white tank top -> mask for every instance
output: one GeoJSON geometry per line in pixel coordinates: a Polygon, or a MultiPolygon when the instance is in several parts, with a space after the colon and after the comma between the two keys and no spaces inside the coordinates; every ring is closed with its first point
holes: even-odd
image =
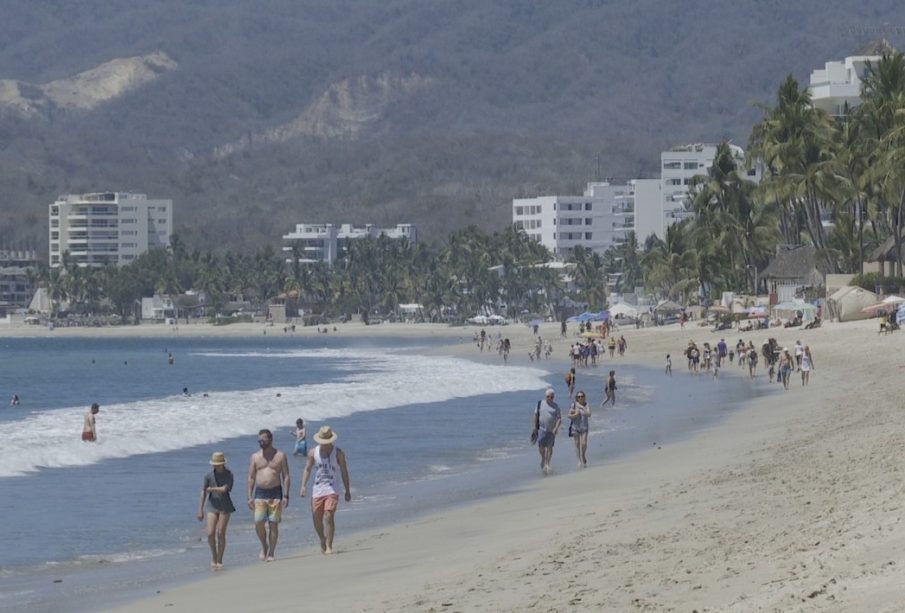
{"type": "Polygon", "coordinates": [[[336,479],[339,469],[336,459],[338,448],[334,446],[329,456],[324,459],[321,455],[321,446],[319,445],[314,449],[315,468],[314,483],[313,488],[312,497],[319,497],[338,493],[336,492],[336,479]]]}

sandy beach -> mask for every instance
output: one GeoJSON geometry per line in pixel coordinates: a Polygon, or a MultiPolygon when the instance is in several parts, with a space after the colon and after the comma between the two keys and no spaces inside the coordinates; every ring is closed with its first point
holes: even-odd
{"type": "MultiPolygon", "coordinates": [[[[875,322],[856,322],[807,331],[775,330],[740,334],[759,346],[770,334],[789,348],[798,338],[812,347],[817,368],[805,389],[795,374],[790,391],[768,382],[762,368],[757,385],[767,393],[687,441],[666,445],[652,440],[649,450],[620,460],[539,480],[525,491],[486,500],[374,532],[352,535],[342,532],[342,511],[338,516],[337,555],[325,557],[313,549],[290,552],[274,563],[231,569],[117,609],[123,611],[258,611],[326,607],[341,611],[899,611],[905,570],[901,449],[905,427],[896,378],[902,374],[901,334],[878,338],[875,322]]],[[[680,353],[689,339],[715,342],[720,335],[693,326],[623,331],[630,344],[625,361],[659,368],[667,352],[674,356],[674,377],[689,377],[680,353]]],[[[459,337],[471,338],[472,329],[399,324],[364,327],[345,323],[338,334],[449,336],[453,344],[444,351],[476,353],[470,343],[455,343],[459,337]]],[[[3,330],[0,334],[94,335],[99,334],[176,334],[164,328],[150,332],[137,329],[3,330]]],[[[531,333],[521,325],[502,329],[514,342],[513,360],[525,363],[531,333]]],[[[263,334],[260,324],[245,329],[180,326],[179,334],[263,334]]],[[[565,372],[565,344],[553,323],[541,330],[555,342],[554,358],[565,372]]],[[[564,436],[557,445],[557,454],[574,452],[564,436]]],[[[722,333],[732,346],[739,333],[722,333]]],[[[538,470],[532,459],[524,470],[538,470]]],[[[743,373],[730,366],[732,377],[743,373]]]]}

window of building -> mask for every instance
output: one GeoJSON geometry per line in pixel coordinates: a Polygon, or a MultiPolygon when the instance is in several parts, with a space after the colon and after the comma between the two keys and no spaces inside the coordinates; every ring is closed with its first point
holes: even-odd
{"type": "Polygon", "coordinates": [[[592,218],[585,218],[585,225],[592,225],[592,218]]]}
{"type": "Polygon", "coordinates": [[[756,176],[756,169],[752,168],[747,170],[747,176],[756,176]]]}
{"type": "Polygon", "coordinates": [[[592,240],[592,233],[590,232],[586,232],[584,236],[585,236],[585,240],[592,240]]]}
{"type": "Polygon", "coordinates": [[[667,185],[680,185],[682,184],[682,180],[678,178],[667,179],[667,185]]]}
{"type": "Polygon", "coordinates": [[[50,223],[50,227],[54,228],[58,228],[59,226],[59,220],[57,219],[52,219],[50,223]]]}
{"type": "Polygon", "coordinates": [[[683,179],[683,184],[685,185],[689,185],[691,184],[691,180],[690,178],[687,178],[683,179]]]}
{"type": "Polygon", "coordinates": [[[58,240],[59,238],[59,232],[57,231],[52,231],[51,234],[51,240],[58,240]]]}
{"type": "Polygon", "coordinates": [[[587,211],[591,211],[592,209],[592,204],[591,202],[587,202],[586,201],[584,210],[587,211]]]}
{"type": "Polygon", "coordinates": [[[686,162],[688,161],[684,162],[684,169],[687,170],[695,170],[699,167],[698,162],[686,162]]]}
{"type": "Polygon", "coordinates": [[[525,208],[521,206],[517,206],[515,209],[515,213],[518,217],[519,216],[523,215],[524,209],[525,208]]]}
{"type": "Polygon", "coordinates": [[[677,162],[664,162],[663,165],[663,169],[681,169],[682,165],[681,162],[675,161],[677,162]]]}

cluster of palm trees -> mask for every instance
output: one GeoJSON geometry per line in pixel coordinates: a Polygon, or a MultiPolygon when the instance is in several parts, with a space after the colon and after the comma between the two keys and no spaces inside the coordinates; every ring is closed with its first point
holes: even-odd
{"type": "MultiPolygon", "coordinates": [[[[547,249],[514,226],[489,235],[473,226],[453,232],[440,248],[382,237],[349,241],[334,265],[307,261],[300,245],[281,255],[268,246],[251,255],[190,251],[176,235],[169,249],[150,251],[123,267],[81,268],[65,253],[60,268],[45,268],[37,273],[37,281],[47,289],[56,311],[66,301],[73,313],[97,314],[114,312],[124,317],[131,317],[140,298],[158,294],[175,297],[190,289],[205,295],[204,311],[210,314],[225,312],[231,302],[250,302],[261,307],[274,298],[291,296],[310,310],[325,315],[390,313],[403,303],[420,303],[427,319],[461,319],[486,310],[513,316],[526,312],[556,315],[566,293],[560,271],[545,265],[553,259],[547,249]]],[[[600,284],[600,255],[593,256],[597,268],[579,267],[585,277],[577,281],[579,289],[571,298],[581,302],[589,296],[602,307],[607,297],[600,284]]]]}
{"type": "Polygon", "coordinates": [[[668,228],[664,241],[651,236],[646,242],[641,264],[647,286],[656,292],[688,302],[696,296],[715,297],[723,290],[755,291],[756,271],[765,267],[777,244],[812,244],[816,249],[820,266],[827,272],[859,272],[866,253],[891,236],[896,246],[896,276],[902,276],[902,245],[905,228],[905,57],[898,51],[867,65],[860,105],[835,118],[812,105],[809,93],[791,75],[780,85],[775,106],[763,106],[764,119],[753,127],[747,162],[736,160],[727,142],[720,145],[708,174],[697,178],[692,188],[695,217],[668,228]],[[747,170],[758,164],[764,176],[758,185],[746,180],[747,170]]]}

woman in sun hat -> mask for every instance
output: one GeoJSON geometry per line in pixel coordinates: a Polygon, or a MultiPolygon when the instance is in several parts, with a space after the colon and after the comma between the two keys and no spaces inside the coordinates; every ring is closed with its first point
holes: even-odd
{"type": "Polygon", "coordinates": [[[204,520],[205,500],[207,500],[207,536],[212,556],[211,569],[220,571],[223,567],[223,557],[226,541],[226,532],[229,522],[230,516],[235,510],[230,494],[234,481],[233,473],[226,467],[226,458],[223,452],[213,452],[209,463],[214,468],[205,476],[200,498],[199,509],[197,516],[198,521],[204,520]]]}

